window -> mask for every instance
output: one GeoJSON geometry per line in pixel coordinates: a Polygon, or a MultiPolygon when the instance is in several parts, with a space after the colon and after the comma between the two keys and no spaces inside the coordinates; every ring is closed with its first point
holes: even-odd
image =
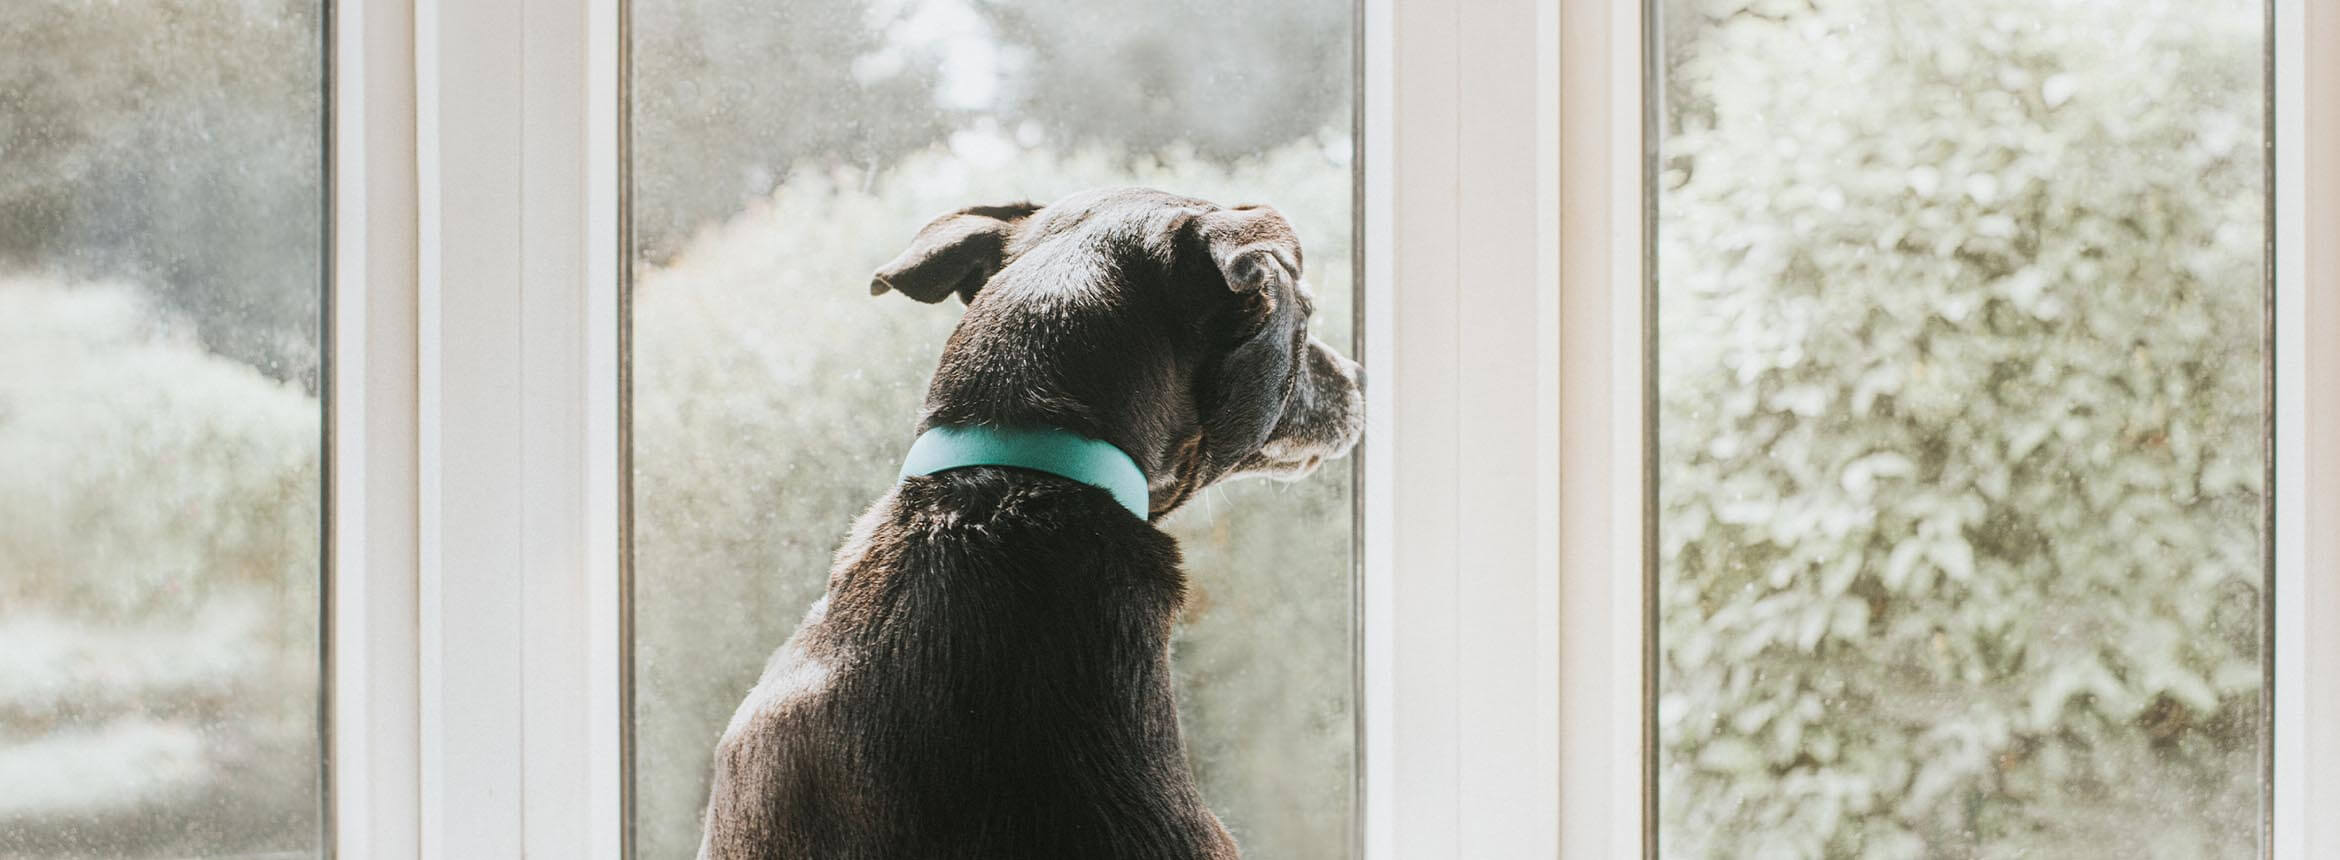
{"type": "MultiPolygon", "coordinates": [[[[968,205],[1052,199],[1083,188],[1137,183],[1227,203],[1270,203],[1293,221],[1306,248],[1320,338],[1353,343],[1353,5],[1346,0],[1274,4],[1062,2],[633,0],[631,7],[631,606],[634,853],[646,858],[691,856],[698,843],[714,742],[771,655],[824,590],[833,553],[853,520],[894,481],[934,364],[959,309],[868,295],[869,273],[902,250],[928,218],[968,205]]],[[[1164,522],[1184,550],[1191,595],[1173,647],[1187,747],[1204,795],[1252,857],[1349,857],[1356,762],[1352,478],[1338,467],[1291,485],[1257,480],[1220,486],[1164,522]]]]}
{"type": "Polygon", "coordinates": [[[1656,565],[1658,854],[1665,857],[2261,857],[2268,810],[2269,389],[2266,7],[2256,0],[2146,4],[2052,1],[1933,4],[1665,2],[1655,174],[1656,565]]]}
{"type": "Polygon", "coordinates": [[[321,371],[324,70],[322,4],[308,0],[204,0],[127,4],[100,14],[85,3],[27,0],[0,8],[0,285],[0,857],[316,856],[324,852],[321,779],[321,371]]]}
{"type": "Polygon", "coordinates": [[[2340,13],[2317,0],[1979,0],[1961,5],[1749,0],[526,0],[17,0],[0,4],[0,857],[654,858],[692,855],[709,748],[761,662],[797,624],[848,521],[894,479],[927,374],[959,309],[866,295],[867,275],[939,211],[1122,181],[1277,206],[1300,224],[1324,336],[1366,363],[1368,430],[1349,472],[1226,487],[1173,518],[1198,595],[1174,642],[1187,740],[1204,792],[1253,857],[2340,857],[2340,598],[2340,339],[2340,164],[2340,13]]]}

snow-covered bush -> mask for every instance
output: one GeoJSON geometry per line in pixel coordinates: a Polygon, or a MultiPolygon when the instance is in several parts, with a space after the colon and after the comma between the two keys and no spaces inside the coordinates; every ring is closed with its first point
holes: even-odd
{"type": "Polygon", "coordinates": [[[314,397],[204,349],[181,321],[129,286],[110,284],[67,286],[23,276],[0,279],[0,856],[237,852],[313,846],[317,823],[319,408],[314,397]]]}
{"type": "Polygon", "coordinates": [[[1687,2],[1670,6],[1675,47],[1660,200],[1662,803],[1664,855],[1679,858],[2256,857],[2263,498],[2261,18],[2251,1],[1974,0],[1956,3],[1687,2]]]}

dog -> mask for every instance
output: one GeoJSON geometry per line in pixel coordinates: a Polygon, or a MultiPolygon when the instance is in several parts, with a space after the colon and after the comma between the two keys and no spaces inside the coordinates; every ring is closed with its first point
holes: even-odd
{"type": "Polygon", "coordinates": [[[1230,207],[1143,188],[1085,191],[1044,206],[1022,203],[964,208],[929,222],[899,256],[876,272],[870,289],[935,304],[954,294],[966,305],[927,391],[912,459],[936,432],[1033,433],[1130,465],[1122,491],[1046,470],[980,463],[907,474],[862,515],[837,553],[825,590],[735,713],[716,749],[700,857],[704,860],[1050,860],[1238,858],[1234,840],[1202,800],[1187,764],[1175,706],[1167,646],[1186,583],[1176,542],[1152,524],[1215,482],[1248,475],[1295,479],[1350,451],[1364,424],[1358,366],[1308,334],[1312,303],[1294,230],[1272,207],[1230,207]]]}

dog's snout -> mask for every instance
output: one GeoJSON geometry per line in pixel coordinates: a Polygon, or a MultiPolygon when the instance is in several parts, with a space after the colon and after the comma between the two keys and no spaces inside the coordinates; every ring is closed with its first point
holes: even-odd
{"type": "Polygon", "coordinates": [[[1284,415],[1262,452],[1274,470],[1263,470],[1279,477],[1300,477],[1330,459],[1343,457],[1364,431],[1364,394],[1359,382],[1365,367],[1311,336],[1299,383],[1286,406],[1284,415]]]}
{"type": "Polygon", "coordinates": [[[1364,383],[1364,368],[1360,363],[1330,349],[1319,345],[1330,358],[1337,373],[1353,384],[1361,387],[1364,383]]]}
{"type": "Polygon", "coordinates": [[[1361,386],[1363,381],[1363,366],[1313,336],[1309,338],[1310,370],[1311,374],[1329,374],[1353,386],[1361,386]]]}

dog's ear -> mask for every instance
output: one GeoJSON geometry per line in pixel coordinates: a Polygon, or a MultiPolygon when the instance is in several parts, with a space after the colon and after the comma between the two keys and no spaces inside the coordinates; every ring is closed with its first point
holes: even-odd
{"type": "Polygon", "coordinates": [[[1041,207],[1024,202],[995,206],[970,207],[935,218],[919,231],[909,248],[876,271],[870,286],[872,296],[894,290],[921,302],[934,303],[953,293],[969,303],[980,289],[1003,265],[1006,246],[1018,225],[1041,207]]]}
{"type": "Polygon", "coordinates": [[[1275,209],[1263,206],[1246,206],[1209,212],[1197,217],[1194,222],[1228,288],[1237,293],[1256,293],[1272,299],[1279,294],[1279,283],[1296,287],[1301,271],[1301,254],[1296,235],[1288,223],[1275,209]]]}

